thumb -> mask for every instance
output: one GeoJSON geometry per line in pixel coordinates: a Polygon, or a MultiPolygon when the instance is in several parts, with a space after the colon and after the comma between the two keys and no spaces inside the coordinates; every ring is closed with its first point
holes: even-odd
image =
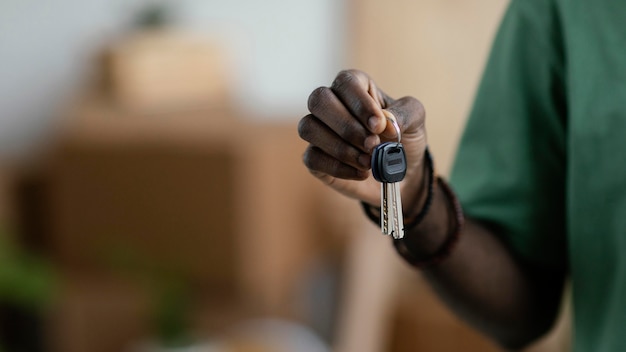
{"type": "MultiPolygon", "coordinates": [[[[385,109],[384,113],[394,116],[401,133],[401,141],[406,152],[407,164],[407,174],[404,179],[415,177],[422,177],[424,154],[427,144],[425,125],[425,112],[423,106],[417,99],[410,97],[404,97],[393,102],[385,109]]],[[[387,125],[380,138],[390,141],[394,141],[398,140],[396,129],[392,121],[388,121],[387,125]]]]}
{"type": "Polygon", "coordinates": [[[425,111],[423,106],[420,101],[412,97],[404,97],[391,102],[390,103],[383,112],[387,118],[387,124],[381,135],[386,139],[392,140],[398,138],[396,128],[391,120],[395,118],[403,138],[406,135],[424,134],[425,111]]]}

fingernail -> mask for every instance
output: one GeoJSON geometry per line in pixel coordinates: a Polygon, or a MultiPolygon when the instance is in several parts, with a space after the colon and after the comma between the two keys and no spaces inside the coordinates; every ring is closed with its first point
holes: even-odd
{"type": "Polygon", "coordinates": [[[377,130],[377,126],[379,122],[379,118],[377,116],[373,116],[369,118],[368,123],[370,130],[373,132],[377,130]]]}

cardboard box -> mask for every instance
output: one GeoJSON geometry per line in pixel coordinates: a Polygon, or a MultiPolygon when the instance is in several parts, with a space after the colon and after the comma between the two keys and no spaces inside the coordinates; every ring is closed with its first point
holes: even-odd
{"type": "Polygon", "coordinates": [[[229,105],[229,83],[233,80],[228,74],[229,69],[223,48],[218,44],[200,36],[166,29],[156,29],[136,32],[113,45],[107,53],[105,62],[109,92],[114,104],[128,111],[168,113],[174,111],[184,111],[211,106],[222,106],[229,105]]]}

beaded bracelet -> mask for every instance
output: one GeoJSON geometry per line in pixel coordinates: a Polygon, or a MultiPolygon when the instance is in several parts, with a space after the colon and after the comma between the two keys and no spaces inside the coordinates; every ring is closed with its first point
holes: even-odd
{"type": "Polygon", "coordinates": [[[411,265],[421,269],[438,264],[449,256],[459,240],[464,222],[464,215],[460,203],[452,190],[446,182],[441,177],[437,177],[437,183],[439,187],[444,193],[447,199],[451,203],[454,213],[455,219],[455,224],[450,234],[449,233],[446,240],[443,244],[434,254],[422,259],[413,254],[406,244],[403,239],[393,240],[393,245],[401,257],[411,265]]]}
{"type": "MultiPolygon", "coordinates": [[[[437,183],[444,193],[447,199],[452,205],[455,217],[455,226],[440,249],[432,255],[424,259],[420,259],[415,256],[406,245],[403,239],[393,240],[393,244],[400,256],[410,264],[418,268],[423,268],[437,264],[449,256],[458,241],[464,221],[464,216],[461,205],[453,191],[445,181],[440,177],[435,177],[432,157],[427,147],[425,153],[425,158],[427,163],[429,180],[428,181],[427,198],[419,214],[407,224],[405,224],[405,230],[412,229],[420,224],[427,214],[432,204],[434,196],[434,180],[436,179],[437,183]]],[[[376,208],[364,202],[360,202],[364,211],[370,220],[376,223],[380,223],[380,208],[376,208]],[[376,215],[374,209],[379,213],[376,215]]]]}

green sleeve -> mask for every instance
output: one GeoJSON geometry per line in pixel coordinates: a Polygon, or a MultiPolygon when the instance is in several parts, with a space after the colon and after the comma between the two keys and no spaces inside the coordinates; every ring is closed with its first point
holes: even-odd
{"type": "Polygon", "coordinates": [[[467,216],[492,226],[521,258],[543,268],[563,269],[567,266],[565,225],[566,117],[563,51],[558,18],[549,1],[529,0],[513,0],[506,12],[497,35],[465,130],[460,143],[453,169],[451,180],[467,216]]]}

